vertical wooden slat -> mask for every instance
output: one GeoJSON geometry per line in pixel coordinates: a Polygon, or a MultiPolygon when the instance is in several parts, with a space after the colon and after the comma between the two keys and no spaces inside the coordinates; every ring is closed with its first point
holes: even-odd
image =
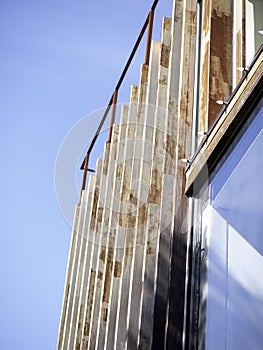
{"type": "Polygon", "coordinates": [[[130,172],[129,164],[124,160],[131,159],[132,142],[134,141],[129,137],[134,131],[134,121],[137,108],[138,94],[138,87],[132,85],[130,101],[128,112],[127,122],[122,124],[121,125],[119,140],[119,144],[117,156],[115,175],[116,180],[114,186],[112,209],[110,220],[111,227],[115,228],[115,235],[114,242],[112,242],[113,250],[112,264],[113,268],[111,276],[111,281],[109,293],[104,303],[105,308],[108,310],[107,319],[101,319],[101,324],[105,332],[105,338],[100,341],[105,343],[105,347],[108,349],[114,349],[115,337],[115,333],[118,322],[119,293],[121,283],[122,267],[122,263],[124,251],[125,231],[123,230],[122,215],[126,210],[127,183],[130,172]]]}
{"type": "Polygon", "coordinates": [[[232,91],[232,76],[233,66],[232,62],[233,58],[232,52],[233,18],[233,2],[229,2],[228,0],[213,0],[212,4],[211,19],[210,49],[209,87],[208,124],[208,126],[211,126],[215,120],[221,108],[222,107],[215,102],[218,100],[227,101],[232,91]]]}

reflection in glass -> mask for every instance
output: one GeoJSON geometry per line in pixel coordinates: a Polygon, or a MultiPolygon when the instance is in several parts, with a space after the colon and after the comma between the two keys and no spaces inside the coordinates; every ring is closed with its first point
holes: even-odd
{"type": "Polygon", "coordinates": [[[238,142],[228,157],[220,167],[211,183],[210,190],[211,203],[210,208],[210,226],[208,242],[208,283],[206,337],[206,348],[214,350],[218,349],[262,349],[263,339],[263,253],[263,192],[262,188],[263,168],[263,107],[258,112],[256,117],[238,142]]]}

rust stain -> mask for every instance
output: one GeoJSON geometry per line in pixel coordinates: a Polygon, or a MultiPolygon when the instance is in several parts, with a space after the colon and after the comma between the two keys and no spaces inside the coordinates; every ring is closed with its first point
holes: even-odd
{"type": "Polygon", "coordinates": [[[146,204],[144,204],[139,207],[138,216],[138,225],[143,225],[147,220],[147,209],[146,204]]]}
{"type": "Polygon", "coordinates": [[[179,143],[177,147],[178,147],[178,159],[180,159],[185,158],[186,154],[185,156],[185,151],[184,147],[182,147],[179,143]]]}
{"type": "Polygon", "coordinates": [[[182,14],[182,0],[177,0],[175,3],[174,19],[175,22],[179,22],[181,20],[182,14]]]}
{"type": "Polygon", "coordinates": [[[134,197],[132,193],[130,193],[129,198],[129,202],[132,204],[137,205],[138,201],[139,200],[135,197],[134,197]]]}
{"type": "Polygon", "coordinates": [[[149,203],[153,203],[156,204],[160,203],[162,179],[160,174],[156,168],[153,168],[152,175],[152,180],[150,190],[149,203]]]}
{"type": "Polygon", "coordinates": [[[81,304],[80,309],[80,313],[78,325],[77,332],[76,349],[76,350],[80,350],[81,342],[81,334],[82,324],[84,312],[84,306],[85,305],[81,304]]]}
{"type": "Polygon", "coordinates": [[[87,309],[86,314],[84,331],[84,335],[87,336],[89,335],[90,325],[90,318],[92,310],[93,304],[93,294],[95,282],[95,277],[96,273],[92,268],[91,270],[90,283],[90,287],[88,292],[87,305],[87,309]]]}
{"type": "Polygon", "coordinates": [[[163,22],[164,26],[163,27],[164,31],[171,32],[171,28],[172,22],[171,18],[164,17],[163,22]]]}
{"type": "Polygon", "coordinates": [[[105,207],[107,208],[104,208],[104,226],[108,227],[109,219],[110,212],[109,208],[105,207]]]}
{"type": "Polygon", "coordinates": [[[103,298],[103,302],[108,303],[109,301],[110,288],[111,282],[111,278],[110,280],[112,269],[112,262],[107,261],[106,270],[104,286],[103,298]]]}
{"type": "Polygon", "coordinates": [[[141,75],[141,80],[142,82],[146,82],[148,79],[148,69],[149,69],[148,65],[142,64],[141,75]]]}
{"type": "Polygon", "coordinates": [[[114,276],[115,278],[119,278],[121,276],[122,266],[120,261],[116,261],[115,263],[114,270],[114,276]]]}
{"type": "Polygon", "coordinates": [[[218,115],[221,108],[216,102],[217,99],[227,100],[232,90],[232,33],[233,29],[232,24],[233,20],[232,15],[226,14],[225,4],[223,1],[219,12],[215,9],[212,10],[211,31],[211,52],[210,75],[209,88],[210,86],[209,97],[209,113],[208,123],[210,127],[218,115]]]}
{"type": "Polygon", "coordinates": [[[91,218],[90,225],[91,230],[94,230],[96,225],[96,218],[95,220],[92,216],[91,218]]]}
{"type": "Polygon", "coordinates": [[[103,272],[99,271],[98,272],[98,279],[102,280],[103,278],[103,272]]]}
{"type": "Polygon", "coordinates": [[[116,178],[119,180],[121,180],[123,169],[123,163],[119,163],[117,166],[116,171],[116,178]]]}
{"type": "MultiPolygon", "coordinates": [[[[186,90],[182,95],[180,106],[181,114],[180,112],[180,117],[183,121],[183,125],[185,126],[186,124],[190,129],[191,125],[191,121],[189,117],[190,114],[191,116],[192,106],[193,97],[192,95],[189,91],[188,87],[186,89],[186,90]]],[[[186,85],[188,86],[188,82],[187,80],[186,85]]]]}
{"type": "Polygon", "coordinates": [[[118,222],[119,226],[124,226],[125,215],[121,212],[119,213],[118,214],[118,222]]]}
{"type": "Polygon", "coordinates": [[[207,129],[206,124],[207,126],[207,108],[208,94],[209,88],[208,84],[209,66],[209,61],[210,56],[209,43],[206,43],[204,50],[203,60],[201,70],[202,71],[201,80],[200,99],[199,128],[201,130],[205,130],[207,129]]]}
{"type": "Polygon", "coordinates": [[[104,208],[103,207],[99,207],[97,211],[97,215],[95,216],[97,216],[97,220],[100,222],[102,222],[102,218],[104,210],[104,208]]]}
{"type": "Polygon", "coordinates": [[[124,179],[123,188],[120,194],[121,201],[128,201],[129,196],[130,192],[129,187],[127,184],[129,183],[127,177],[127,173],[126,176],[124,179]]]}
{"type": "Polygon", "coordinates": [[[203,59],[202,73],[201,84],[203,93],[202,96],[202,100],[201,102],[203,106],[204,104],[205,106],[207,97],[205,92],[207,91],[207,88],[206,88],[208,80],[208,76],[209,58],[209,46],[207,43],[205,46],[204,61],[203,59]]]}
{"type": "Polygon", "coordinates": [[[92,212],[91,223],[90,225],[92,230],[94,230],[95,226],[96,219],[96,215],[98,203],[98,196],[99,192],[98,188],[95,188],[93,201],[92,212]]]}
{"type": "Polygon", "coordinates": [[[100,259],[100,260],[105,261],[106,254],[106,250],[105,247],[101,248],[100,259]]]}
{"type": "Polygon", "coordinates": [[[186,11],[187,25],[188,23],[187,29],[190,34],[195,33],[196,33],[196,11],[192,10],[190,10],[190,9],[186,11]]]}
{"type": "MultiPolygon", "coordinates": [[[[141,67],[141,79],[140,83],[141,87],[145,87],[143,86],[147,85],[148,79],[148,69],[149,69],[148,65],[143,64],[141,67]]],[[[140,100],[143,101],[146,90],[147,89],[143,89],[141,92],[140,96],[140,100]]]]}
{"type": "Polygon", "coordinates": [[[107,261],[109,261],[109,262],[113,260],[114,249],[111,247],[109,247],[108,250],[108,254],[107,261]]]}
{"type": "Polygon", "coordinates": [[[170,118],[171,117],[175,117],[177,115],[176,104],[173,98],[169,97],[168,110],[170,118]]]}
{"type": "Polygon", "coordinates": [[[109,156],[109,152],[111,144],[108,142],[106,142],[106,147],[104,159],[103,170],[103,174],[106,175],[107,175],[108,170],[109,156]]]}
{"type": "Polygon", "coordinates": [[[167,134],[166,136],[165,147],[166,152],[168,152],[168,153],[173,160],[175,160],[176,156],[176,141],[171,135],[167,134]]]}
{"type": "Polygon", "coordinates": [[[203,32],[204,34],[208,33],[208,32],[210,28],[210,19],[211,9],[211,5],[210,7],[211,0],[207,1],[207,6],[203,6],[203,22],[202,26],[203,32]]]}
{"type": "Polygon", "coordinates": [[[166,68],[168,68],[169,64],[170,51],[170,47],[167,46],[163,44],[161,46],[161,52],[160,65],[166,68]]]}
{"type": "Polygon", "coordinates": [[[129,246],[125,248],[125,255],[127,256],[131,256],[133,253],[133,247],[131,246],[129,246]]]}
{"type": "Polygon", "coordinates": [[[168,81],[167,75],[163,75],[162,78],[159,79],[159,84],[162,85],[167,85],[167,81],[168,81]]]}
{"type": "Polygon", "coordinates": [[[84,333],[85,337],[86,336],[89,334],[90,324],[89,322],[85,322],[84,333]]]}
{"type": "Polygon", "coordinates": [[[107,321],[108,313],[108,309],[107,308],[103,308],[103,314],[102,318],[103,316],[103,321],[106,322],[107,321]]]}
{"type": "Polygon", "coordinates": [[[222,16],[218,16],[215,10],[212,11],[211,46],[211,55],[217,57],[219,60],[219,67],[216,67],[222,77],[224,82],[230,82],[232,77],[231,70],[232,72],[232,29],[233,31],[232,24],[232,16],[222,14],[222,16]]]}
{"type": "Polygon", "coordinates": [[[136,86],[132,85],[131,90],[131,94],[130,101],[131,103],[135,103],[137,102],[138,94],[138,86],[136,86]]]}
{"type": "Polygon", "coordinates": [[[148,245],[147,252],[146,251],[147,255],[151,255],[154,254],[154,250],[153,247],[149,246],[148,245]]]}
{"type": "Polygon", "coordinates": [[[119,132],[119,126],[120,125],[116,124],[114,126],[114,132],[113,143],[117,143],[118,142],[119,132]]]}
{"type": "Polygon", "coordinates": [[[136,215],[135,215],[131,212],[130,211],[127,215],[127,227],[130,228],[134,228],[136,224],[136,215]]]}

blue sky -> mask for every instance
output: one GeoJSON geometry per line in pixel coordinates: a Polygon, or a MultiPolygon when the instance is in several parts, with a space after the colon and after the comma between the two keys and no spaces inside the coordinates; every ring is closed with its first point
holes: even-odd
{"type": "MultiPolygon", "coordinates": [[[[66,134],[81,118],[106,105],[151,5],[153,1],[131,0],[94,1],[84,0],[44,0],[0,0],[0,97],[1,125],[0,150],[1,178],[0,285],[0,350],[50,350],[55,349],[63,292],[71,230],[58,207],[54,184],[54,170],[58,150],[66,134]]],[[[142,49],[125,83],[121,95],[122,102],[126,102],[131,83],[137,84],[139,76],[139,64],[143,54],[142,49]]],[[[171,16],[172,0],[160,0],[155,19],[156,26],[154,38],[159,41],[161,16],[171,16]]]]}

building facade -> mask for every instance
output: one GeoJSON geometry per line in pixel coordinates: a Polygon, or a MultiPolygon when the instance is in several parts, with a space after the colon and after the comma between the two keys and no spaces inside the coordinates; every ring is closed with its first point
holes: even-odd
{"type": "Polygon", "coordinates": [[[120,123],[113,125],[111,141],[105,144],[103,157],[98,159],[95,174],[89,176],[88,188],[82,192],[81,200],[76,208],[57,346],[58,350],[91,349],[261,349],[263,316],[263,285],[260,276],[263,272],[263,241],[261,231],[263,220],[261,175],[263,166],[262,156],[263,144],[262,134],[263,48],[263,1],[235,0],[183,0],[174,2],[172,18],[163,18],[161,41],[151,43],[149,64],[142,64],[139,85],[131,87],[130,104],[123,106],[120,123]]]}

